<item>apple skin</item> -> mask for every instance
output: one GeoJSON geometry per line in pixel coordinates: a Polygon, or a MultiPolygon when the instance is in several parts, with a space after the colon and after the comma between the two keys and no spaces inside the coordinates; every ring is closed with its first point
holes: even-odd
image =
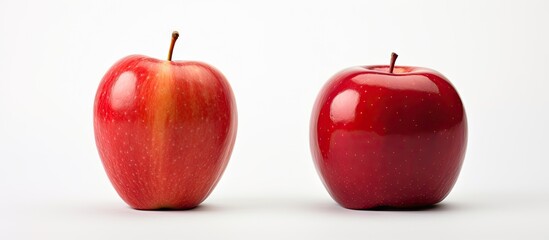
{"type": "Polygon", "coordinates": [[[442,74],[427,68],[396,66],[393,73],[389,73],[389,66],[378,65],[353,67],[343,70],[331,78],[320,92],[314,105],[310,126],[310,146],[316,169],[332,198],[343,207],[351,209],[394,208],[412,208],[429,206],[442,201],[450,192],[458,177],[465,154],[467,142],[467,122],[464,107],[458,93],[452,85],[442,74]]]}
{"type": "Polygon", "coordinates": [[[133,55],[122,59],[112,66],[104,76],[97,90],[94,108],[94,125],[96,144],[106,172],[115,189],[124,201],[133,208],[146,210],[157,209],[188,209],[196,207],[209,195],[219,180],[229,160],[235,141],[237,126],[237,111],[233,93],[229,84],[223,75],[216,69],[204,63],[189,61],[163,61],[139,55],[133,55]]]}

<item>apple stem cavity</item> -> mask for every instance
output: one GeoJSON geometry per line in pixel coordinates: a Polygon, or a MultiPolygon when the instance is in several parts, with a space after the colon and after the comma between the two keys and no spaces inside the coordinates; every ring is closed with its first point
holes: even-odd
{"type": "Polygon", "coordinates": [[[177,40],[179,36],[179,33],[177,31],[173,31],[172,34],[171,42],[168,55],[168,59],[166,60],[170,61],[172,60],[173,48],[174,50],[175,43],[177,40]]]}
{"type": "Polygon", "coordinates": [[[392,52],[391,56],[391,60],[390,64],[389,73],[393,73],[394,68],[397,57],[398,59],[398,54],[397,54],[393,52],[392,52]]]}

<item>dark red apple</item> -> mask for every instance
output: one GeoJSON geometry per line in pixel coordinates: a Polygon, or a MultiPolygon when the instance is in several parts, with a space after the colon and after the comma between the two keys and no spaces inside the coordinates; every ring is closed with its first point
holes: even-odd
{"type": "Polygon", "coordinates": [[[310,146],[317,170],[330,195],[343,207],[353,209],[366,209],[386,207],[401,208],[409,208],[433,205],[443,200],[449,193],[455,183],[460,171],[466,150],[467,138],[467,122],[463,104],[457,92],[450,82],[441,73],[425,68],[401,66],[393,66],[397,56],[394,53],[390,66],[363,66],[349,68],[338,73],[330,79],[320,92],[313,109],[310,127],[310,146]]]}
{"type": "Polygon", "coordinates": [[[135,209],[187,209],[195,207],[209,195],[219,180],[229,160],[234,145],[237,128],[237,112],[233,93],[229,84],[220,72],[208,64],[192,61],[171,61],[173,49],[178,33],[174,31],[167,61],[159,60],[139,55],[125,57],[113,65],[103,78],[97,90],[94,108],[94,123],[96,144],[106,172],[115,189],[125,202],[135,209]]]}

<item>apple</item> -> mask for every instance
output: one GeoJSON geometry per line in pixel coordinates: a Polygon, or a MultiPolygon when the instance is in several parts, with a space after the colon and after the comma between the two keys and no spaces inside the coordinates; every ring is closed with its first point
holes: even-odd
{"type": "Polygon", "coordinates": [[[94,129],[97,148],[105,170],[114,188],[124,201],[133,208],[146,210],[157,209],[188,209],[196,207],[212,192],[227,165],[234,145],[237,129],[237,112],[234,96],[229,84],[223,75],[213,67],[205,63],[193,61],[171,61],[173,49],[179,34],[174,31],[167,61],[139,55],[131,55],[120,60],[110,68],[101,81],[95,97],[94,112],[94,129]]]}
{"type": "Polygon", "coordinates": [[[443,200],[450,192],[458,177],[465,155],[467,140],[467,121],[463,104],[455,88],[441,73],[425,68],[394,65],[397,56],[394,52],[390,65],[364,66],[351,67],[338,73],[330,79],[320,92],[314,105],[310,125],[310,147],[316,168],[326,188],[333,199],[343,207],[351,209],[393,208],[410,208],[430,206],[443,200]]]}

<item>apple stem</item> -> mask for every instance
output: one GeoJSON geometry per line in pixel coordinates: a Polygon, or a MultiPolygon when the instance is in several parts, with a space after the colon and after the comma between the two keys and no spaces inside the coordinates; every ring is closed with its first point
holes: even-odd
{"type": "Polygon", "coordinates": [[[171,42],[168,55],[168,59],[166,60],[170,61],[172,60],[173,48],[174,50],[175,43],[177,40],[179,36],[179,33],[177,31],[173,31],[172,34],[171,42]]]}
{"type": "Polygon", "coordinates": [[[396,53],[392,52],[391,57],[391,59],[389,71],[391,73],[393,73],[394,68],[396,60],[398,56],[396,53]]]}

